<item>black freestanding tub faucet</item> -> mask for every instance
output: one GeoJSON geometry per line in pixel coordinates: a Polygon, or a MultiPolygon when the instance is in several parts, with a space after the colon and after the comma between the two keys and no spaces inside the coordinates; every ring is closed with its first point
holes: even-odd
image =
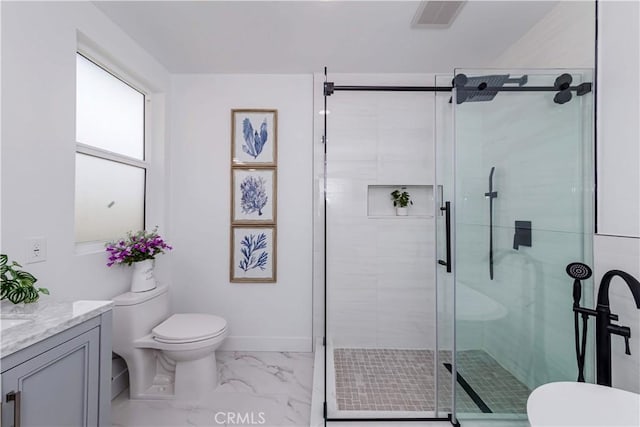
{"type": "Polygon", "coordinates": [[[628,273],[618,270],[609,270],[602,278],[598,293],[596,312],[596,343],[597,383],[601,385],[612,386],[611,351],[611,333],[624,337],[626,354],[631,354],[629,343],[631,332],[629,327],[612,324],[611,320],[618,320],[618,316],[611,313],[609,303],[610,305],[609,293],[610,283],[613,277],[617,276],[624,280],[631,292],[635,301],[637,308],[640,309],[640,282],[628,273]]]}

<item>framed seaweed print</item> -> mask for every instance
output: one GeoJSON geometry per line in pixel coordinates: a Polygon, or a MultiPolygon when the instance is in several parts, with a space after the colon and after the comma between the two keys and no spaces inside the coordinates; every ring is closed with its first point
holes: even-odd
{"type": "Polygon", "coordinates": [[[230,282],[258,283],[271,283],[276,282],[276,228],[273,226],[231,226],[231,233],[230,282]]]}
{"type": "Polygon", "coordinates": [[[276,220],[276,208],[277,204],[276,191],[276,168],[232,168],[231,211],[232,224],[275,224],[276,220]]]}
{"type": "Polygon", "coordinates": [[[273,109],[232,109],[232,166],[276,166],[277,162],[277,110],[273,109]]]}

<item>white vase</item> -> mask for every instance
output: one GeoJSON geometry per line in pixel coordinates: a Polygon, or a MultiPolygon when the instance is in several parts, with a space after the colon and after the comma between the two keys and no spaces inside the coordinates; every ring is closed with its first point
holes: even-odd
{"type": "Polygon", "coordinates": [[[133,269],[131,285],[131,292],[143,292],[156,288],[156,282],[153,272],[154,266],[154,261],[149,259],[149,260],[140,261],[133,264],[133,269]]]}
{"type": "Polygon", "coordinates": [[[396,207],[396,215],[399,216],[407,216],[408,214],[408,208],[406,207],[396,207]]]}

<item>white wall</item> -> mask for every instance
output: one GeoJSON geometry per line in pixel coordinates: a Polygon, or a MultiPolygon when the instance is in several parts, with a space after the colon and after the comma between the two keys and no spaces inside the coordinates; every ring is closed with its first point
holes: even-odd
{"type": "MultiPolygon", "coordinates": [[[[163,192],[164,160],[163,146],[164,110],[163,93],[168,86],[168,74],[161,66],[89,2],[2,2],[2,241],[2,252],[21,263],[25,257],[25,238],[39,236],[47,238],[47,261],[23,266],[39,279],[38,285],[49,288],[53,298],[60,300],[91,299],[108,299],[127,290],[131,273],[125,269],[105,267],[106,257],[103,250],[82,255],[76,254],[74,239],[75,109],[75,83],[76,53],[79,37],[115,63],[127,66],[122,68],[151,89],[151,106],[155,121],[151,137],[153,145],[149,215],[148,223],[164,226],[163,192]]],[[[160,279],[165,261],[159,260],[160,279]]]]}
{"type": "Polygon", "coordinates": [[[638,96],[640,92],[640,3],[634,2],[601,1],[599,8],[598,92],[598,233],[612,235],[640,237],[640,129],[638,122],[640,111],[638,96]]]}
{"type": "Polygon", "coordinates": [[[312,327],[312,120],[312,75],[176,75],[172,77],[171,116],[171,144],[169,152],[170,182],[170,229],[174,250],[172,254],[172,299],[175,311],[213,313],[227,318],[231,332],[223,347],[232,350],[310,351],[312,327]],[[230,111],[234,108],[278,108],[278,255],[278,281],[274,284],[241,284],[229,282],[230,176],[230,111]]]}
{"type": "MultiPolygon", "coordinates": [[[[435,305],[433,193],[434,156],[433,137],[434,93],[350,92],[336,92],[329,98],[327,176],[327,282],[328,340],[337,347],[407,348],[435,348],[435,305]],[[388,189],[380,189],[378,206],[387,207],[387,212],[375,216],[368,212],[368,199],[376,190],[368,187],[377,186],[424,186],[420,189],[413,189],[415,205],[409,208],[409,217],[384,216],[394,214],[388,189]],[[425,198],[419,198],[421,189],[425,191],[425,198]]],[[[322,283],[322,191],[322,116],[316,115],[316,218],[315,277],[316,295],[321,295],[322,283]]],[[[388,74],[384,75],[332,74],[330,79],[337,85],[432,85],[434,80],[433,75],[388,74]]],[[[321,110],[321,84],[316,84],[316,110],[321,110]]],[[[323,307],[316,303],[316,311],[323,307]]]]}
{"type": "MultiPolygon", "coordinates": [[[[623,270],[640,280],[640,132],[638,126],[638,118],[640,114],[638,95],[640,91],[638,76],[640,72],[640,5],[636,2],[600,1],[599,6],[598,131],[598,233],[595,237],[595,275],[598,281],[606,271],[613,269],[623,270]]],[[[626,355],[623,340],[615,335],[612,339],[613,386],[640,393],[640,310],[635,306],[630,292],[618,277],[611,283],[610,296],[611,311],[621,317],[617,323],[631,328],[631,356],[626,355]]]]}
{"type": "Polygon", "coordinates": [[[594,64],[595,16],[595,1],[561,1],[522,37],[507,49],[492,64],[497,67],[524,68],[593,68],[594,64]]]}

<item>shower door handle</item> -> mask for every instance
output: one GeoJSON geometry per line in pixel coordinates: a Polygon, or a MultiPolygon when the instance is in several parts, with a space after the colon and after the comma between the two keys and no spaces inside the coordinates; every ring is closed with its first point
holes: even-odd
{"type": "Polygon", "coordinates": [[[452,271],[451,258],[451,205],[449,201],[446,201],[444,207],[440,207],[440,210],[445,212],[446,247],[446,260],[438,260],[438,264],[445,266],[448,274],[452,271]]]}

